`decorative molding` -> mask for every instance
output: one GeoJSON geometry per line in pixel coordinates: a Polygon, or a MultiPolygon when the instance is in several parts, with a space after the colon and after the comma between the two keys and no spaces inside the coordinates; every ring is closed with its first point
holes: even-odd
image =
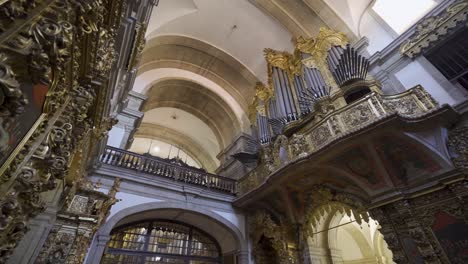
{"type": "MultiPolygon", "coordinates": [[[[42,196],[44,192],[53,191],[66,197],[80,179],[86,178],[85,171],[90,154],[94,152],[97,144],[106,134],[113,123],[112,119],[105,116],[107,95],[111,93],[111,88],[106,85],[116,54],[114,46],[117,28],[120,24],[124,1],[61,0],[45,1],[40,0],[26,1],[18,1],[6,0],[0,6],[0,11],[3,15],[0,19],[0,69],[3,69],[0,78],[0,128],[2,140],[7,136],[5,131],[14,131],[13,123],[23,122],[17,117],[23,112],[32,110],[24,108],[38,103],[25,100],[19,89],[40,89],[36,87],[46,87],[47,92],[42,110],[35,124],[27,128],[29,131],[0,169],[0,205],[2,209],[0,229],[0,263],[5,263],[17,244],[28,230],[28,220],[44,211],[45,205],[42,196]],[[57,182],[64,180],[65,188],[57,188],[57,182]]],[[[63,234],[63,240],[68,235],[63,234]]]]}
{"type": "Polygon", "coordinates": [[[446,35],[459,25],[464,24],[467,18],[468,8],[468,3],[464,0],[459,0],[450,6],[440,15],[427,17],[417,23],[415,31],[412,36],[403,43],[400,48],[400,52],[411,58],[418,56],[421,52],[440,40],[440,38],[446,35]]]}
{"type": "MultiPolygon", "coordinates": [[[[239,194],[242,195],[258,187],[274,172],[286,166],[293,161],[300,159],[304,159],[329,145],[333,142],[339,139],[377,123],[382,120],[390,116],[395,115],[411,120],[417,118],[427,115],[439,109],[437,102],[420,86],[416,86],[402,93],[394,95],[385,95],[375,92],[369,94],[361,99],[346,106],[336,109],[327,109],[320,118],[304,121],[306,124],[304,129],[290,137],[280,135],[273,144],[262,146],[264,155],[257,167],[239,181],[239,194]],[[281,146],[286,152],[288,157],[280,157],[280,150],[281,146]]],[[[290,127],[287,131],[291,130],[295,127],[290,127]]],[[[304,124],[295,124],[299,127],[304,124]]]]}

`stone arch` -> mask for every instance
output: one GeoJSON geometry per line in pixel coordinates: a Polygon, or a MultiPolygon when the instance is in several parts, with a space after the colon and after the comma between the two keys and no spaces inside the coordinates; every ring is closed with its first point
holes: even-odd
{"type": "Polygon", "coordinates": [[[166,79],[158,82],[147,91],[148,98],[142,111],[146,112],[159,107],[171,107],[178,108],[194,115],[208,125],[215,134],[219,145],[222,149],[227,146],[232,139],[241,132],[241,124],[234,112],[220,96],[201,85],[197,83],[185,80],[175,79],[166,79]]]}
{"type": "MultiPolygon", "coordinates": [[[[211,85],[206,85],[209,83],[200,83],[219,95],[222,99],[233,100],[244,111],[248,111],[248,107],[255,92],[255,84],[260,80],[247,67],[238,60],[224,51],[208,43],[193,37],[189,37],[180,35],[164,35],[155,37],[148,41],[142,54],[136,84],[138,84],[142,78],[146,78],[147,72],[159,69],[177,69],[189,72],[193,74],[191,78],[195,81],[202,78],[210,80],[211,85]]],[[[136,88],[140,90],[145,87],[136,88]]]]}
{"type": "Polygon", "coordinates": [[[159,140],[168,144],[180,146],[195,160],[205,169],[209,172],[214,172],[219,165],[219,161],[218,161],[213,157],[197,142],[188,136],[175,130],[165,127],[154,124],[142,123],[135,134],[133,138],[142,138],[159,140]]]}
{"type": "MultiPolygon", "coordinates": [[[[125,208],[113,214],[97,232],[87,258],[86,263],[98,263],[102,257],[108,240],[112,230],[120,225],[125,224],[125,220],[131,220],[132,218],[147,217],[154,213],[171,211],[183,213],[187,213],[194,217],[199,217],[211,222],[212,224],[211,228],[219,227],[230,234],[230,238],[235,245],[235,251],[240,252],[248,252],[248,248],[246,239],[241,230],[228,220],[220,215],[201,206],[178,202],[149,202],[125,208]]],[[[213,236],[221,246],[224,253],[235,253],[233,252],[226,252],[227,249],[223,247],[225,241],[220,241],[220,236],[215,234],[213,236]]],[[[207,227],[201,227],[188,221],[187,224],[190,224],[210,234],[212,230],[207,230],[207,227]]]]}
{"type": "Polygon", "coordinates": [[[243,103],[240,102],[223,88],[222,84],[216,82],[200,73],[182,67],[183,63],[182,62],[177,66],[155,68],[151,67],[146,71],[140,71],[139,75],[137,76],[133,90],[137,92],[146,94],[149,89],[158,83],[170,79],[184,80],[192,82],[204,87],[219,96],[229,107],[237,119],[237,121],[240,125],[242,131],[246,133],[250,133],[250,122],[247,116],[247,111],[248,105],[247,101],[243,103]]]}
{"type": "MultiPolygon", "coordinates": [[[[343,20],[343,14],[337,12],[344,10],[348,11],[348,1],[340,0],[305,0],[283,1],[273,0],[275,1],[263,0],[248,0],[262,9],[270,15],[275,18],[284,26],[288,29],[294,37],[304,36],[305,37],[313,37],[318,33],[320,27],[329,27],[344,33],[352,40],[356,39],[356,35],[352,24],[346,15],[343,20]],[[337,5],[342,8],[337,9],[337,5]],[[305,16],[309,19],[304,19],[305,16]]],[[[347,16],[349,14],[345,12],[347,16]]]]}
{"type": "Polygon", "coordinates": [[[345,256],[345,252],[349,253],[351,247],[360,251],[354,255],[363,260],[374,260],[379,257],[385,263],[391,263],[392,255],[390,251],[386,246],[383,236],[378,232],[378,224],[368,216],[367,211],[357,210],[359,208],[347,203],[335,201],[327,201],[318,206],[311,212],[316,222],[312,222],[312,229],[315,233],[309,234],[308,243],[315,242],[314,244],[309,244],[310,254],[313,259],[320,259],[324,262],[341,262],[346,261],[345,256]],[[350,248],[343,248],[343,239],[352,239],[348,242],[354,243],[350,248]]]}

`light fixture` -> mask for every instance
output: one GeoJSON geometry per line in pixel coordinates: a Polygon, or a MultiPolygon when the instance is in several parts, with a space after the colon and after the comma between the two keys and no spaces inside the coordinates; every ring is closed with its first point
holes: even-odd
{"type": "Polygon", "coordinates": [[[161,147],[157,146],[153,148],[153,152],[158,153],[159,153],[161,149],[159,148],[161,147]]]}

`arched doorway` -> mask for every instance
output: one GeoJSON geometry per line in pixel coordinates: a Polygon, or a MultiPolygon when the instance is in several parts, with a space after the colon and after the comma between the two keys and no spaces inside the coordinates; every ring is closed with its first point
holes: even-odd
{"type": "Polygon", "coordinates": [[[221,250],[219,245],[214,238],[197,228],[187,224],[180,222],[168,220],[154,219],[131,223],[112,230],[111,237],[101,263],[108,264],[151,264],[162,263],[185,264],[209,264],[222,263],[221,250]]]}
{"type": "Polygon", "coordinates": [[[379,225],[376,221],[369,217],[369,220],[358,223],[352,213],[350,215],[337,211],[333,216],[328,227],[328,247],[335,249],[331,259],[335,262],[344,263],[364,263],[387,264],[392,264],[392,253],[389,249],[382,235],[379,231],[379,225]]]}

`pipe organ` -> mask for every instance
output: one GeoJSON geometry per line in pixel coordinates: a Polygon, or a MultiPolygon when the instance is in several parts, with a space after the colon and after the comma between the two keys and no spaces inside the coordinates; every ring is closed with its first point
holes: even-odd
{"type": "Polygon", "coordinates": [[[288,129],[303,123],[311,118],[318,118],[327,114],[328,109],[337,109],[353,101],[357,94],[361,97],[372,90],[380,90],[374,84],[371,90],[370,82],[366,81],[369,65],[368,59],[360,55],[348,42],[346,37],[342,34],[322,27],[317,37],[308,39],[300,37],[295,40],[295,49],[292,54],[284,51],[277,51],[270,49],[264,50],[268,73],[268,84],[257,83],[256,94],[250,109],[251,120],[261,144],[269,144],[277,135],[286,134],[288,129]],[[348,100],[347,96],[351,96],[353,100],[348,100]]]}

